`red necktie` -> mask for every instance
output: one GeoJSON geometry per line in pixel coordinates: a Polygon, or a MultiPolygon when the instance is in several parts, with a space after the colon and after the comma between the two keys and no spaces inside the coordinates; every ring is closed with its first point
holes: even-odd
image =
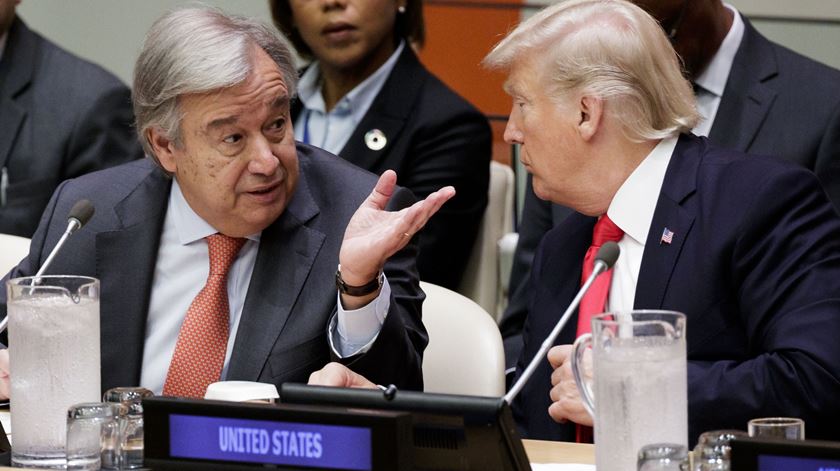
{"type": "MultiPolygon", "coordinates": [[[[598,276],[581,300],[579,307],[577,337],[591,331],[591,320],[593,316],[604,312],[609,291],[613,270],[611,269],[598,276]]],[[[594,225],[592,244],[586,252],[583,264],[581,286],[592,273],[596,255],[601,246],[608,241],[618,242],[622,237],[624,232],[604,214],[594,225]]]]}
{"type": "Polygon", "coordinates": [[[208,246],[210,270],[205,286],[192,301],[180,330],[175,349],[163,389],[163,395],[197,398],[202,398],[208,385],[219,380],[224,363],[229,333],[229,306],[227,290],[227,272],[247,239],[241,238],[234,238],[220,234],[214,234],[206,238],[208,246]]]}
{"type": "MultiPolygon", "coordinates": [[[[578,318],[577,337],[591,331],[591,321],[592,317],[605,311],[613,270],[611,269],[598,276],[580,302],[578,318]]],[[[597,252],[603,244],[609,241],[618,242],[622,237],[624,233],[605,213],[594,225],[592,243],[584,258],[581,285],[591,275],[594,269],[594,262],[597,252]]],[[[576,441],[580,443],[593,443],[593,428],[577,424],[576,429],[576,441]]]]}

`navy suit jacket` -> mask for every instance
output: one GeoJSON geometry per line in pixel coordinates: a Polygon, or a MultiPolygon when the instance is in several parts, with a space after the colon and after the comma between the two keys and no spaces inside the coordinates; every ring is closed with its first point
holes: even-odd
{"type": "Polygon", "coordinates": [[[114,76],[100,67],[73,56],[32,31],[18,18],[14,20],[8,34],[6,47],[0,65],[0,168],[6,168],[9,185],[6,190],[7,204],[0,206],[0,232],[31,237],[52,193],[63,180],[142,157],[142,151],[132,126],[133,118],[129,89],[114,76]]]}
{"type": "MultiPolygon", "coordinates": [[[[324,366],[331,358],[326,331],[328,320],[336,310],[335,272],[345,228],[352,214],[373,189],[377,177],[318,149],[299,145],[300,179],[290,203],[281,216],[263,232],[230,361],[227,379],[275,383],[307,381],[310,373],[324,366]]],[[[171,180],[147,158],[64,182],[54,195],[33,238],[29,256],[6,277],[34,275],[66,227],[67,212],[78,199],[89,198],[97,209],[90,222],[71,237],[52,264],[49,273],[95,276],[101,280],[101,344],[103,389],[139,384],[148,307],[171,180]]],[[[379,334],[368,353],[343,360],[349,367],[380,384],[393,384],[412,389],[422,389],[421,358],[428,339],[420,318],[422,298],[415,266],[416,244],[412,242],[386,262],[385,273],[392,289],[390,309],[379,334]]],[[[405,207],[415,201],[408,190],[398,189],[391,198],[390,208],[405,207]]],[[[0,292],[0,314],[6,315],[6,291],[0,292]]]]}
{"type": "MultiPolygon", "coordinates": [[[[731,70],[709,137],[716,145],[741,151],[753,155],[773,155],[798,164],[815,172],[836,208],[840,208],[840,84],[840,72],[791,51],[766,39],[744,17],[745,31],[731,70]]],[[[527,284],[535,249],[545,233],[562,222],[573,210],[538,199],[534,193],[529,178],[510,283],[510,302],[501,325],[505,342],[508,366],[514,364],[521,350],[521,333],[530,300],[530,289],[527,284]]]]}
{"type": "MultiPolygon", "coordinates": [[[[706,139],[682,135],[670,161],[646,241],[634,302],[635,308],[670,309],[687,314],[689,441],[694,443],[701,432],[712,429],[744,429],[750,418],[769,416],[794,416],[804,418],[809,438],[840,438],[836,424],[840,416],[840,289],[840,220],[811,172],[794,165],[760,157],[744,158],[741,153],[712,148],[706,139]],[[665,227],[674,232],[672,244],[659,244],[665,227]]],[[[548,233],[539,246],[531,279],[536,291],[524,331],[525,347],[516,371],[519,375],[579,289],[581,268],[596,219],[575,212],[548,233]]],[[[548,415],[551,368],[545,360],[515,402],[514,415],[528,438],[574,440],[574,427],[555,423],[548,415]]],[[[576,314],[561,334],[558,344],[571,343],[575,337],[576,314]]]]}
{"type": "MultiPolygon", "coordinates": [[[[457,193],[430,220],[420,233],[420,252],[417,263],[422,280],[457,290],[467,263],[487,202],[492,137],[488,122],[482,114],[423,67],[410,47],[406,46],[382,88],[344,147],[338,154],[349,162],[378,175],[388,169],[396,171],[400,185],[410,190],[420,199],[448,184],[454,186],[457,193]],[[372,129],[380,129],[387,138],[387,145],[380,150],[372,150],[365,144],[365,134],[372,129]]],[[[303,108],[299,101],[291,109],[294,120],[303,108]]]]}

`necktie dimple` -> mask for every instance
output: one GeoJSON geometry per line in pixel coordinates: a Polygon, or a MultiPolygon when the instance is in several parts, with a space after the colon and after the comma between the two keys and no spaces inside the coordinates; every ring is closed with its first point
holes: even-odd
{"type": "Polygon", "coordinates": [[[192,302],[183,321],[163,389],[163,395],[198,398],[202,398],[208,385],[219,380],[224,363],[229,333],[229,305],[227,289],[227,274],[239,251],[247,240],[243,238],[234,238],[221,234],[215,234],[207,237],[210,270],[206,284],[192,302]]]}
{"type": "MultiPolygon", "coordinates": [[[[591,318],[600,313],[604,312],[611,282],[613,269],[610,269],[597,277],[581,300],[579,307],[577,331],[577,337],[591,331],[591,318]]],[[[597,252],[603,244],[610,241],[617,242],[622,238],[624,233],[605,213],[596,223],[593,230],[592,244],[587,251],[584,258],[581,285],[591,275],[594,269],[594,262],[597,252]]],[[[593,443],[593,428],[576,423],[576,442],[581,443],[593,443]]]]}

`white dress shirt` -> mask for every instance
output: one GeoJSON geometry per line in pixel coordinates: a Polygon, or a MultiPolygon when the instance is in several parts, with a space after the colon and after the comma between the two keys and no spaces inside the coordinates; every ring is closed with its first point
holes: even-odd
{"type": "MultiPolygon", "coordinates": [[[[207,243],[202,239],[218,232],[193,211],[185,199],[177,182],[173,180],[155,268],[145,335],[140,385],[161,394],[183,320],[194,298],[205,285],[209,272],[209,256],[207,243]]],[[[378,334],[387,314],[390,303],[390,288],[386,279],[378,298],[361,309],[346,312],[338,301],[338,313],[330,322],[328,338],[334,352],[341,358],[368,350],[378,334]]],[[[260,233],[248,237],[228,273],[227,284],[230,310],[228,343],[221,377],[226,378],[231,354],[259,247],[260,233]]]]}
{"type": "Polygon", "coordinates": [[[313,62],[301,77],[298,87],[298,95],[303,108],[294,124],[296,138],[304,142],[336,154],[341,151],[367,112],[389,76],[406,43],[403,40],[384,64],[347,94],[327,113],[321,87],[322,83],[318,61],[313,62]]]}
{"type": "Polygon", "coordinates": [[[706,68],[694,81],[695,85],[700,87],[695,91],[698,111],[702,117],[698,125],[693,129],[693,133],[699,136],[708,136],[716,116],[725,87],[737,52],[742,40],[745,28],[742,18],[736,9],[730,5],[725,4],[726,8],[733,14],[733,23],[719,48],[706,68]]]}
{"type": "MultiPolygon", "coordinates": [[[[633,309],[636,287],[645,246],[656,206],[669,162],[676,146],[678,137],[674,136],[661,141],[628,177],[616,193],[607,211],[609,218],[625,233],[618,243],[620,250],[620,255],[614,267],[607,306],[607,311],[623,311],[633,309]]],[[[658,231],[665,228],[653,228],[658,231]]]]}

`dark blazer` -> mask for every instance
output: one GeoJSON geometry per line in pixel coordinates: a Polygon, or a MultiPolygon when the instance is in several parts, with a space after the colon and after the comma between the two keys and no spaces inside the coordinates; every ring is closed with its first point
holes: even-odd
{"type": "MultiPolygon", "coordinates": [[[[299,145],[300,177],[295,193],[283,214],[263,232],[230,361],[227,379],[269,382],[278,385],[286,381],[307,382],[310,373],[324,366],[331,358],[325,329],[329,318],[336,310],[335,272],[345,227],[353,213],[374,187],[376,177],[318,149],[299,145]]],[[[33,275],[65,229],[68,210],[81,197],[93,201],[97,210],[89,223],[70,238],[50,268],[49,272],[94,276],[101,280],[101,345],[103,390],[111,387],[137,385],[140,377],[146,321],[160,237],[172,181],[149,160],[145,159],[67,181],[58,188],[33,239],[29,256],[10,273],[11,277],[33,275]]],[[[375,382],[415,389],[422,389],[421,357],[428,339],[420,318],[422,298],[414,262],[417,247],[413,242],[389,260],[384,271],[392,289],[391,307],[376,341],[366,354],[348,359],[344,363],[375,382]]],[[[410,193],[400,188],[394,195],[390,205],[396,209],[413,203],[410,193]]],[[[0,294],[0,314],[6,315],[6,293],[0,294]]]]}
{"type": "MultiPolygon", "coordinates": [[[[766,39],[744,18],[745,32],[734,61],[709,138],[717,145],[755,155],[774,155],[798,164],[815,172],[836,208],[840,207],[840,72],[791,51],[766,39]]],[[[562,222],[572,210],[538,199],[531,188],[529,178],[510,283],[510,302],[501,324],[509,366],[514,363],[521,349],[520,333],[526,317],[530,293],[527,283],[535,248],[545,233],[562,222]]]]}
{"type": "MultiPolygon", "coordinates": [[[[410,190],[420,199],[448,184],[454,186],[457,193],[430,220],[420,233],[420,253],[417,263],[422,280],[457,290],[468,260],[487,201],[492,136],[488,122],[483,115],[424,68],[410,47],[406,46],[378,95],[339,155],[343,158],[378,175],[388,169],[396,171],[400,185],[410,190]],[[380,129],[387,138],[387,146],[377,151],[367,148],[364,134],[373,129],[380,129]]],[[[292,114],[295,120],[303,107],[298,100],[293,107],[292,114]]]]}
{"type": "MultiPolygon", "coordinates": [[[[638,308],[677,310],[687,315],[689,442],[695,442],[700,432],[713,429],[743,429],[750,418],[770,416],[793,416],[805,419],[809,438],[840,438],[836,425],[840,415],[840,300],[840,220],[812,173],[795,165],[711,147],[706,139],[685,135],[681,136],[670,162],[652,220],[640,270],[634,304],[638,308]],[[672,244],[659,244],[665,226],[674,233],[672,244]]],[[[547,234],[537,251],[532,278],[534,301],[524,329],[525,348],[516,370],[518,374],[533,356],[579,288],[582,263],[596,219],[575,212],[547,234]]],[[[574,440],[573,428],[555,423],[548,414],[551,369],[546,360],[539,368],[515,403],[515,417],[528,438],[574,440]]],[[[561,334],[558,345],[574,341],[576,314],[561,334]]]]}
{"type": "Polygon", "coordinates": [[[7,203],[0,207],[0,232],[31,237],[50,196],[62,180],[142,157],[142,151],[132,126],[133,120],[129,89],[114,76],[98,66],[71,55],[32,31],[18,17],[12,24],[0,66],[0,167],[7,170],[9,186],[6,191],[7,203]]]}

